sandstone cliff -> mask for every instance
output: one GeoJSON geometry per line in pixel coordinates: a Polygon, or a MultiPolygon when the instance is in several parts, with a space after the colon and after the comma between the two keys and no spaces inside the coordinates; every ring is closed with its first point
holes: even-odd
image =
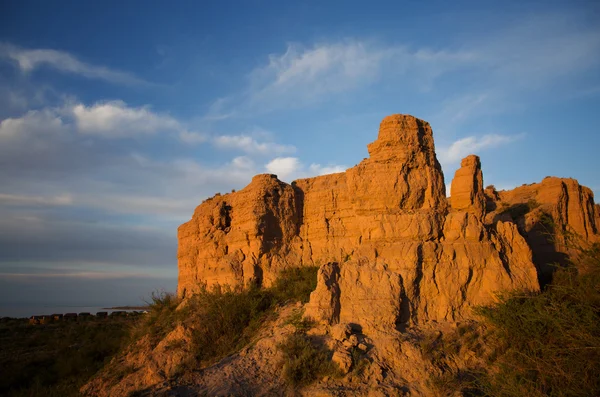
{"type": "Polygon", "coordinates": [[[191,220],[179,227],[179,295],[184,297],[196,291],[201,284],[270,285],[281,269],[298,266],[320,265],[319,286],[307,308],[307,314],[329,323],[350,322],[369,328],[384,330],[430,321],[454,321],[469,315],[470,307],[490,301],[498,291],[519,288],[533,290],[539,289],[538,272],[545,274],[545,264],[555,257],[544,255],[545,250],[556,256],[569,254],[556,240],[541,250],[533,230],[544,214],[550,214],[554,227],[572,231],[590,241],[598,238],[598,212],[590,190],[569,179],[547,178],[540,184],[518,188],[509,192],[484,191],[480,159],[472,155],[464,159],[453,180],[449,205],[445,195],[444,177],[435,153],[432,130],[428,122],[406,115],[392,115],[382,121],[377,140],[367,146],[370,157],[345,172],[300,180],[287,184],[278,180],[275,175],[257,175],[247,187],[235,193],[215,196],[198,206],[191,220]],[[538,208],[514,214],[519,205],[534,206],[540,204],[538,208]]]}
{"type": "Polygon", "coordinates": [[[179,294],[183,300],[169,320],[178,319],[170,330],[156,340],[154,330],[133,343],[80,391],[87,395],[203,395],[406,396],[459,395],[429,381],[434,378],[443,381],[448,373],[464,374],[487,367],[490,356],[497,354],[487,341],[488,332],[472,318],[472,307],[493,301],[497,292],[514,289],[536,291],[551,278],[554,262],[562,263],[593,242],[600,241],[600,206],[594,204],[592,192],[572,179],[548,177],[540,183],[522,186],[510,191],[498,191],[492,186],[484,187],[480,158],[474,155],[464,158],[451,183],[451,197],[446,199],[443,173],[435,155],[432,131],[428,123],[408,115],[393,115],[382,120],[378,138],[368,146],[370,157],[345,172],[283,183],[274,175],[258,175],[241,191],[212,197],[197,207],[191,220],[178,228],[179,294]],[[194,341],[197,330],[212,326],[206,317],[193,317],[202,311],[189,297],[205,285],[270,286],[283,269],[300,266],[318,266],[317,283],[308,303],[282,301],[273,309],[277,314],[264,318],[257,336],[242,349],[206,366],[197,360],[195,350],[207,346],[194,341]],[[330,350],[330,359],[339,366],[340,377],[323,376],[308,387],[292,388],[282,376],[283,354],[279,345],[299,332],[330,350]],[[453,346],[441,356],[431,355],[439,344],[453,346]],[[302,331],[297,328],[303,317],[311,325],[302,331]]]}
{"type": "Polygon", "coordinates": [[[487,211],[486,222],[490,224],[500,219],[513,222],[518,226],[519,231],[525,238],[533,253],[533,260],[537,268],[539,280],[542,285],[548,283],[555,268],[555,264],[565,265],[572,256],[576,255],[591,243],[600,242],[600,215],[599,206],[594,204],[593,192],[588,188],[579,184],[576,180],[569,178],[546,177],[542,182],[521,186],[509,191],[496,191],[492,188],[486,189],[487,211]]]}

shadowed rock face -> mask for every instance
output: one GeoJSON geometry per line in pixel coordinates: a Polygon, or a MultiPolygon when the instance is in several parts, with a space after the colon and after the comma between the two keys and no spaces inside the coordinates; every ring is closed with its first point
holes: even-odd
{"type": "Polygon", "coordinates": [[[588,243],[600,242],[600,208],[594,202],[593,192],[588,188],[579,184],[576,180],[569,178],[546,177],[542,182],[521,186],[509,191],[491,192],[486,193],[489,211],[486,215],[486,222],[492,223],[500,219],[517,223],[520,232],[525,238],[533,253],[533,260],[538,271],[539,282],[544,285],[550,281],[557,264],[563,265],[567,263],[568,258],[578,253],[578,247],[585,247],[588,243]]]}
{"type": "MultiPolygon", "coordinates": [[[[486,216],[485,209],[510,193],[500,191],[492,199],[483,191],[483,180],[479,158],[474,156],[465,157],[452,183],[451,206],[447,204],[443,174],[435,153],[432,131],[427,122],[408,115],[392,115],[382,120],[377,140],[367,146],[371,156],[346,172],[298,180],[289,185],[268,174],[255,176],[247,187],[238,192],[212,197],[197,207],[191,220],[178,229],[179,295],[184,297],[197,291],[201,284],[270,285],[282,268],[321,265],[318,286],[307,306],[306,314],[327,323],[355,323],[365,330],[383,332],[426,321],[453,321],[469,315],[471,306],[489,302],[499,290],[519,288],[539,290],[538,277],[529,246],[513,219],[486,216]]],[[[599,215],[588,188],[572,186],[565,182],[557,182],[542,197],[550,202],[558,194],[573,194],[570,189],[579,189],[580,207],[558,200],[556,216],[566,225],[575,225],[588,239],[597,235],[599,215]]]]}

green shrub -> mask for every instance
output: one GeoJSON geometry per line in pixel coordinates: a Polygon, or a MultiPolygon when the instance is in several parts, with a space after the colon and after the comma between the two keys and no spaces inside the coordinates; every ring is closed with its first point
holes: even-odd
{"type": "Polygon", "coordinates": [[[282,272],[270,289],[274,297],[277,301],[282,303],[291,300],[299,301],[303,303],[308,302],[311,292],[315,290],[317,283],[317,275],[318,267],[314,266],[312,267],[303,267],[287,269],[282,272]]]}
{"type": "Polygon", "coordinates": [[[359,376],[363,374],[371,363],[370,360],[366,357],[365,353],[361,351],[358,347],[353,347],[351,352],[352,362],[353,363],[352,368],[352,374],[359,376]]]}
{"type": "MultiPolygon", "coordinates": [[[[266,319],[273,314],[274,305],[292,301],[307,301],[310,294],[316,287],[316,268],[312,267],[286,269],[282,272],[271,288],[262,289],[254,287],[243,290],[236,290],[226,286],[222,287],[216,286],[210,290],[204,289],[199,293],[190,298],[187,306],[189,315],[187,322],[193,330],[193,335],[196,357],[199,361],[205,364],[215,361],[242,348],[250,342],[266,319]]],[[[300,320],[297,325],[301,327],[307,327],[311,325],[300,320]]]]}
{"type": "Polygon", "coordinates": [[[315,324],[314,320],[303,317],[304,313],[304,309],[300,309],[295,311],[286,322],[285,324],[290,324],[295,327],[297,332],[305,332],[313,328],[315,324]]]}
{"type": "Polygon", "coordinates": [[[130,327],[138,320],[124,317],[72,323],[68,322],[31,326],[24,320],[18,320],[0,325],[0,395],[23,396],[76,396],[80,387],[113,357],[129,339],[130,327]]]}
{"type": "Polygon", "coordinates": [[[298,332],[289,335],[284,342],[278,345],[283,354],[283,374],[286,381],[293,386],[300,386],[310,384],[318,378],[328,376],[339,376],[339,369],[336,364],[331,361],[331,352],[326,349],[322,346],[318,346],[310,337],[303,333],[298,332]]]}
{"type": "Polygon", "coordinates": [[[176,324],[180,322],[187,315],[187,310],[176,310],[181,301],[175,294],[163,291],[153,291],[150,297],[150,301],[146,302],[149,308],[148,313],[133,332],[133,340],[137,340],[144,335],[149,335],[153,347],[157,344],[170,332],[175,328],[176,324]]]}
{"type": "MultiPolygon", "coordinates": [[[[316,279],[317,267],[303,267],[284,270],[270,288],[262,288],[252,287],[248,289],[234,288],[227,286],[215,286],[211,288],[201,288],[199,292],[190,297],[182,307],[177,309],[181,302],[175,295],[163,292],[154,292],[148,303],[150,309],[145,321],[141,322],[134,334],[133,340],[138,340],[144,336],[149,336],[153,347],[180,323],[192,331],[192,350],[199,365],[207,365],[239,350],[250,342],[264,322],[273,315],[275,306],[290,301],[307,301],[311,292],[316,288],[316,279]]],[[[174,350],[181,347],[181,343],[174,342],[167,347],[174,350]]],[[[306,328],[311,324],[299,320],[297,326],[306,328]]]]}
{"type": "Polygon", "coordinates": [[[578,275],[573,268],[557,269],[552,283],[543,293],[513,293],[503,296],[499,303],[476,310],[487,324],[491,324],[496,340],[496,370],[481,378],[481,387],[491,396],[591,396],[600,395],[600,267],[598,263],[598,246],[588,251],[591,266],[585,274],[578,275]]]}
{"type": "Polygon", "coordinates": [[[214,361],[240,349],[249,342],[269,313],[274,301],[270,291],[253,288],[238,292],[226,287],[216,287],[209,291],[205,289],[192,297],[188,303],[188,311],[191,315],[186,321],[193,330],[193,339],[196,357],[200,362],[207,363],[214,361]]]}

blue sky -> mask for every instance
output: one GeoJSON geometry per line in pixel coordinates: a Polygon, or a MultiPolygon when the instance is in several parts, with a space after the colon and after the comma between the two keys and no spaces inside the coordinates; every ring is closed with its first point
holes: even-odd
{"type": "Polygon", "coordinates": [[[376,138],[379,121],[388,114],[408,113],[431,122],[438,154],[448,184],[462,157],[474,152],[482,157],[485,183],[501,189],[536,182],[548,175],[574,177],[600,195],[599,157],[600,137],[600,5],[594,1],[466,2],[325,2],[321,1],[149,2],[12,1],[2,3],[0,34],[0,304],[134,304],[156,288],[176,289],[176,227],[189,219],[196,205],[214,193],[243,188],[255,173],[274,172],[284,181],[343,170],[367,157],[366,145],[376,138]]]}

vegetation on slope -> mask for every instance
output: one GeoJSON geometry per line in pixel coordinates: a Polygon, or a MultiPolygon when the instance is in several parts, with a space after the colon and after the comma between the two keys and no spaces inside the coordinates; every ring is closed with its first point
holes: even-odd
{"type": "Polygon", "coordinates": [[[316,287],[317,267],[290,268],[282,272],[279,277],[270,288],[235,289],[227,286],[218,286],[203,289],[185,301],[185,305],[179,307],[181,302],[175,295],[166,293],[154,294],[150,303],[150,313],[146,321],[140,324],[134,333],[137,340],[146,337],[150,338],[152,346],[156,346],[166,335],[180,325],[192,330],[192,349],[194,353],[194,360],[188,364],[196,367],[209,365],[249,344],[264,321],[274,313],[274,309],[277,305],[291,301],[307,302],[311,293],[316,287]]]}
{"type": "Polygon", "coordinates": [[[271,288],[263,289],[235,290],[227,287],[206,289],[189,300],[183,309],[177,310],[181,302],[175,295],[163,292],[152,294],[148,314],[142,317],[111,318],[74,323],[67,322],[37,326],[29,325],[26,320],[11,320],[0,324],[0,395],[23,396],[78,396],[80,387],[102,368],[105,375],[116,382],[136,369],[124,366],[118,359],[109,365],[111,358],[120,351],[123,355],[135,348],[136,342],[146,337],[151,347],[155,346],[178,325],[184,325],[193,330],[194,366],[207,365],[247,345],[255,335],[263,321],[274,312],[276,305],[290,301],[307,302],[310,294],[316,286],[316,267],[285,270],[271,288]]]}
{"type": "Polygon", "coordinates": [[[307,335],[307,331],[314,327],[314,321],[303,317],[304,309],[299,309],[288,319],[287,323],[294,326],[295,332],[287,336],[277,347],[283,353],[283,358],[281,363],[283,372],[283,377],[288,384],[293,387],[308,385],[316,380],[327,376],[332,377],[339,377],[341,374],[339,367],[331,360],[333,352],[331,351],[317,338],[307,335]]]}
{"type": "Polygon", "coordinates": [[[302,332],[296,332],[288,336],[285,341],[278,345],[283,354],[283,376],[290,385],[295,386],[301,386],[309,384],[320,378],[327,376],[339,376],[339,369],[335,363],[331,361],[332,352],[319,344],[309,336],[302,332]]]}
{"type": "Polygon", "coordinates": [[[67,322],[44,325],[29,325],[25,319],[12,319],[0,323],[0,395],[21,396],[77,396],[79,388],[115,354],[129,340],[130,326],[137,320],[130,317],[89,320],[75,323],[67,322]]]}
{"type": "Polygon", "coordinates": [[[481,321],[458,328],[455,333],[442,337],[424,339],[422,349],[426,356],[442,370],[442,374],[432,378],[432,386],[443,396],[459,390],[466,395],[481,396],[515,397],[526,396],[537,397],[548,396],[567,397],[600,395],[600,245],[583,251],[578,260],[584,261],[586,271],[578,274],[574,267],[556,269],[552,283],[540,293],[513,292],[503,295],[496,304],[476,309],[481,321]],[[485,359],[478,366],[459,370],[453,369],[448,364],[453,358],[464,356],[468,350],[485,359]]]}
{"type": "Polygon", "coordinates": [[[551,284],[542,293],[536,294],[513,293],[506,296],[497,304],[479,309],[479,313],[486,324],[490,325],[497,342],[495,349],[498,357],[493,364],[495,371],[491,371],[482,378],[482,388],[487,394],[497,396],[587,396],[600,395],[600,247],[595,246],[585,252],[581,259],[586,261],[588,272],[578,275],[573,268],[558,269],[551,284]]]}

